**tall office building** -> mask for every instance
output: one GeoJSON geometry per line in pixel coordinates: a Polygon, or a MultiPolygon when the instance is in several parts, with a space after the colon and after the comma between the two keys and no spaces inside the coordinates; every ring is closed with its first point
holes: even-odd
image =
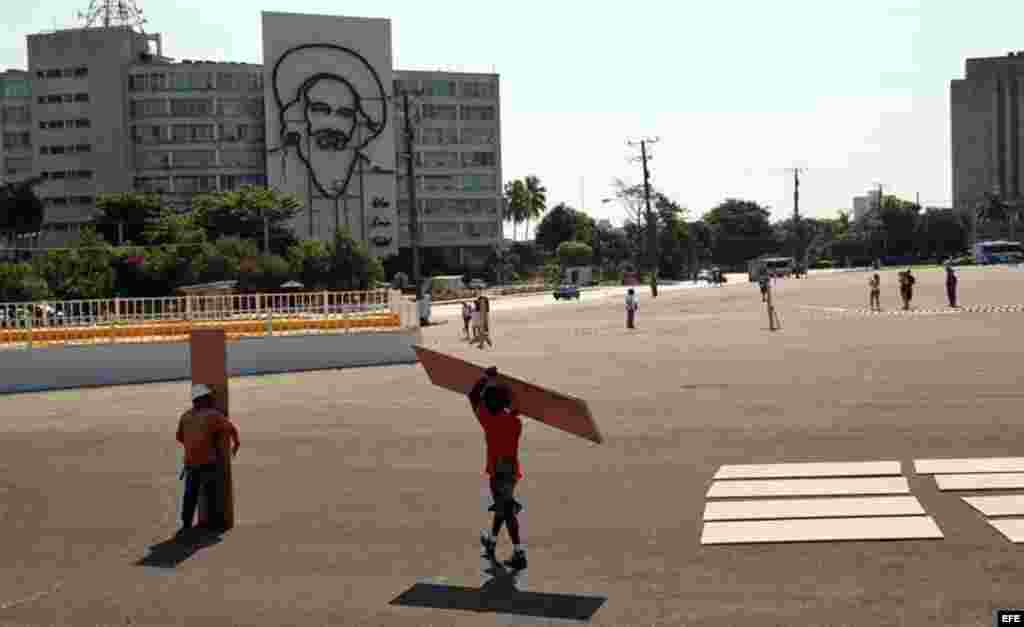
{"type": "Polygon", "coordinates": [[[328,239],[336,226],[345,226],[376,255],[383,258],[409,246],[409,201],[407,192],[402,91],[410,89],[421,247],[434,250],[451,265],[480,265],[503,240],[498,75],[392,70],[390,20],[276,13],[263,13],[264,64],[172,59],[163,55],[162,36],[142,33],[128,25],[78,28],[28,36],[29,72],[12,70],[2,74],[3,181],[42,175],[44,182],[37,190],[45,205],[45,244],[60,245],[93,218],[97,193],[135,191],[160,193],[168,205],[185,206],[196,193],[233,190],[244,184],[269,185],[297,195],[303,205],[292,227],[301,238],[328,239]]]}
{"type": "Polygon", "coordinates": [[[1009,200],[1024,196],[1024,163],[1021,159],[1021,121],[1024,113],[1024,52],[1015,52],[1003,57],[966,59],[965,78],[952,80],[950,88],[953,203],[956,210],[974,215],[975,209],[987,193],[995,193],[1009,200]]]}

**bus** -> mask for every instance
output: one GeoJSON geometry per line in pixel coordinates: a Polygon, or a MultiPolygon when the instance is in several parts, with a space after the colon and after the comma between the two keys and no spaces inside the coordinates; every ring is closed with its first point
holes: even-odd
{"type": "Polygon", "coordinates": [[[1024,247],[1020,242],[1016,242],[997,240],[999,241],[988,241],[978,242],[974,248],[974,259],[976,264],[1020,263],[1024,260],[1024,247]]]}
{"type": "Polygon", "coordinates": [[[763,273],[767,273],[773,277],[786,277],[794,275],[795,265],[795,260],[791,257],[768,257],[752,260],[748,264],[748,273],[750,282],[757,282],[763,273]]]}

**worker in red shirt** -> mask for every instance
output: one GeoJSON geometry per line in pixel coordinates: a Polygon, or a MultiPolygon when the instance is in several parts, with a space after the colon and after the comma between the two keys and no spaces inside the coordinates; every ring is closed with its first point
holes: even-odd
{"type": "Polygon", "coordinates": [[[218,459],[217,442],[223,436],[229,437],[233,444],[232,456],[236,455],[240,445],[238,430],[225,415],[215,408],[212,390],[204,384],[194,384],[191,392],[193,407],[180,417],[176,438],[185,448],[185,461],[182,473],[186,482],[183,500],[182,519],[183,524],[180,533],[191,529],[200,493],[211,490],[224,475],[223,462],[218,459]]]}
{"type": "Polygon", "coordinates": [[[527,563],[525,552],[521,542],[518,514],[523,507],[513,498],[516,484],[522,477],[518,456],[519,441],[522,433],[522,422],[514,406],[511,391],[497,381],[497,368],[492,367],[485,370],[485,375],[474,387],[469,395],[471,405],[484,431],[487,450],[487,464],[484,472],[490,477],[490,488],[494,502],[489,511],[495,512],[491,532],[484,531],[480,539],[487,557],[494,563],[497,537],[503,525],[507,526],[514,548],[512,557],[504,562],[505,567],[516,570],[526,569],[527,563]]]}

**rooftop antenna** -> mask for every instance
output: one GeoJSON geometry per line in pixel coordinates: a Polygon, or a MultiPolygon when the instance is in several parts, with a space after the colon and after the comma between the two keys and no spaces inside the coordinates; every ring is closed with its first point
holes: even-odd
{"type": "Polygon", "coordinates": [[[143,16],[142,10],[137,7],[134,0],[91,0],[88,9],[84,12],[78,12],[77,17],[85,22],[85,27],[101,27],[108,28],[112,26],[126,26],[130,28],[136,28],[143,33],[143,25],[147,21],[143,16]]]}

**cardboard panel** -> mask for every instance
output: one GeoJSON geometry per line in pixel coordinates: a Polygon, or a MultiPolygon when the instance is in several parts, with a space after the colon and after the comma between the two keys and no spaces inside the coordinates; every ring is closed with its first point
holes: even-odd
{"type": "MultiPolygon", "coordinates": [[[[208,385],[212,389],[216,408],[227,416],[231,417],[229,404],[226,338],[224,329],[201,329],[190,331],[190,364],[193,384],[200,383],[208,385]]],[[[233,528],[235,523],[234,496],[231,444],[223,437],[217,444],[218,453],[224,469],[224,475],[217,483],[216,494],[212,494],[200,500],[199,517],[199,524],[219,523],[226,529],[233,528]]]]}
{"type": "Polygon", "coordinates": [[[1011,494],[1007,495],[962,497],[965,502],[985,516],[1024,516],[1024,494],[1011,494]]]}
{"type": "Polygon", "coordinates": [[[880,478],[828,478],[765,480],[741,480],[719,481],[713,483],[707,494],[708,498],[793,496],[832,496],[870,494],[909,494],[909,485],[904,477],[882,477],[880,478]]]}
{"type": "Polygon", "coordinates": [[[802,499],[765,499],[734,501],[715,501],[707,503],[704,514],[704,521],[722,520],[751,520],[801,518],[830,518],[837,517],[923,515],[926,513],[916,498],[912,496],[883,496],[866,498],[850,497],[802,499]]]}
{"type": "Polygon", "coordinates": [[[704,526],[701,541],[702,545],[721,544],[764,543],[814,541],[886,540],[917,539],[941,539],[944,535],[930,516],[906,516],[902,517],[795,519],[760,521],[707,522],[704,526]]]}
{"type": "Polygon", "coordinates": [[[998,490],[1024,488],[1024,473],[992,473],[988,474],[969,474],[935,475],[936,484],[940,490],[998,490]]]}
{"type": "Polygon", "coordinates": [[[996,458],[969,458],[947,459],[923,459],[915,460],[915,472],[919,474],[953,474],[976,473],[1024,472],[1024,457],[998,457],[996,458]]]}
{"type": "MultiPolygon", "coordinates": [[[[524,415],[566,432],[602,444],[603,439],[585,401],[558,393],[499,373],[498,381],[510,388],[520,411],[524,415]]],[[[417,356],[433,384],[466,396],[483,375],[485,368],[448,355],[418,346],[414,346],[417,356]]]]}
{"type": "Polygon", "coordinates": [[[1011,542],[1016,543],[1024,542],[1024,519],[1018,518],[1012,519],[988,520],[989,524],[995,528],[1011,542]]]}
{"type": "Polygon", "coordinates": [[[899,461],[869,461],[867,462],[807,463],[795,463],[722,465],[713,478],[717,479],[828,477],[857,476],[881,476],[901,474],[901,466],[899,461]]]}

